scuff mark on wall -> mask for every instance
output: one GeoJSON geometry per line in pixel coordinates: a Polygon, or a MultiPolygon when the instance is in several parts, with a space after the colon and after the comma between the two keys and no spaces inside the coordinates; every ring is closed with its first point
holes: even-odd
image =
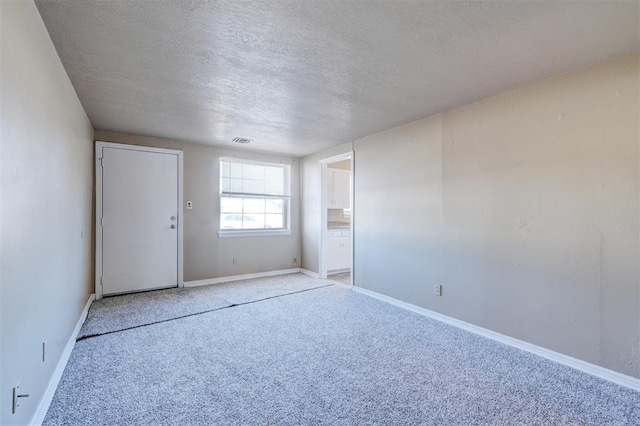
{"type": "Polygon", "coordinates": [[[532,230],[529,223],[528,222],[527,218],[522,217],[518,217],[516,220],[516,229],[519,233],[524,234],[529,234],[533,231],[532,230]]]}

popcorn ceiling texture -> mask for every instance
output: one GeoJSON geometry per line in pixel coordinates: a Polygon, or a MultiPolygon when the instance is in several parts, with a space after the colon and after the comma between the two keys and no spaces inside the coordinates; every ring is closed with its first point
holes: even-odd
{"type": "Polygon", "coordinates": [[[236,136],[255,139],[248,149],[302,156],[459,106],[500,92],[638,50],[638,2],[573,2],[501,1],[492,2],[424,1],[230,1],[163,0],[157,1],[39,0],[35,1],[72,82],[95,128],[170,138],[206,144],[228,144],[236,136]]]}

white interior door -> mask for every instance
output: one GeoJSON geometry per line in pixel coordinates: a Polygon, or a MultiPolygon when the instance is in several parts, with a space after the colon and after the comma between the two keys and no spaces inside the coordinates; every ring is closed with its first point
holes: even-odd
{"type": "Polygon", "coordinates": [[[157,152],[123,148],[117,147],[102,147],[101,170],[102,175],[101,224],[101,274],[102,295],[118,294],[159,288],[176,287],[179,283],[179,235],[178,231],[179,193],[179,154],[168,152],[157,152]]]}

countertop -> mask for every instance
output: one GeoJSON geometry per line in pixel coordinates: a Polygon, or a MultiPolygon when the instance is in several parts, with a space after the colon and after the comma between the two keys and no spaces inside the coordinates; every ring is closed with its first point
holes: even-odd
{"type": "Polygon", "coordinates": [[[327,229],[332,230],[346,230],[350,229],[350,223],[346,222],[339,222],[329,221],[327,225],[327,229]]]}

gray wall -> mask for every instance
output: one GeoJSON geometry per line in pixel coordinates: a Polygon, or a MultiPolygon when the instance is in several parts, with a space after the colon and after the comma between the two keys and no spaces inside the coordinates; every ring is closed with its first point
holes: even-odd
{"type": "Polygon", "coordinates": [[[60,358],[63,349],[92,291],[92,257],[93,129],[64,70],[34,3],[28,1],[0,1],[1,53],[1,110],[0,251],[1,346],[0,353],[0,424],[26,424],[32,417],[60,358]],[[22,391],[31,395],[22,402],[17,414],[11,415],[11,388],[19,382],[22,391]],[[47,357],[44,363],[41,358],[41,344],[47,339],[47,357]]]}
{"type": "Polygon", "coordinates": [[[183,150],[184,163],[184,201],[193,201],[194,209],[183,209],[184,219],[184,281],[191,281],[300,267],[301,256],[300,251],[300,213],[299,162],[297,158],[207,146],[173,140],[97,130],[94,135],[96,140],[183,150]],[[291,224],[292,234],[287,236],[235,237],[219,238],[219,156],[235,156],[248,159],[279,162],[291,165],[291,224]],[[234,257],[238,259],[236,266],[231,262],[234,257]]]}
{"type": "Polygon", "coordinates": [[[640,378],[639,190],[640,92],[638,55],[564,75],[355,141],[355,269],[356,285],[626,374],[640,378]],[[434,284],[443,284],[443,297],[433,295],[434,284]]]}
{"type": "MultiPolygon", "coordinates": [[[[321,195],[320,160],[353,151],[352,150],[352,143],[346,143],[305,157],[301,160],[302,212],[302,267],[307,270],[317,273],[319,272],[319,252],[321,224],[321,195]]],[[[354,180],[358,178],[354,176],[354,180]]]]}

